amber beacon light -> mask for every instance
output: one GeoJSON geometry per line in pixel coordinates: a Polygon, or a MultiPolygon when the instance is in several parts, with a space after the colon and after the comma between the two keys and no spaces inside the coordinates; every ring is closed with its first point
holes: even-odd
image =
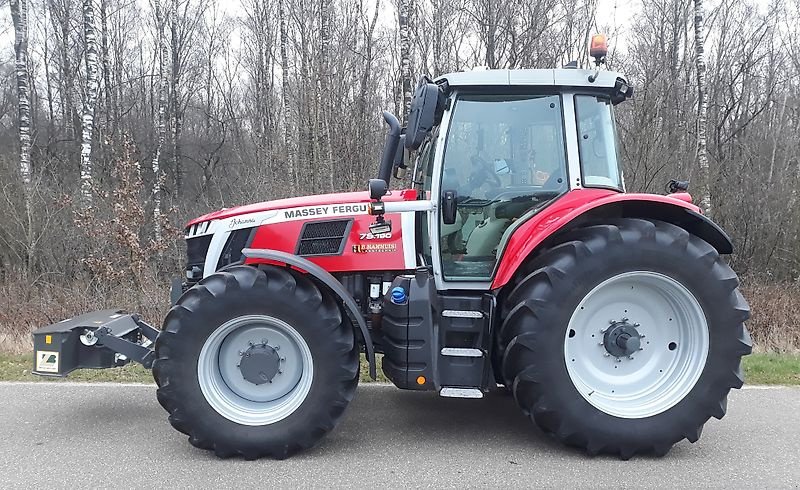
{"type": "Polygon", "coordinates": [[[590,56],[595,59],[595,64],[597,65],[604,64],[606,56],[608,52],[608,44],[606,35],[602,34],[597,34],[592,36],[590,46],[590,56]]]}

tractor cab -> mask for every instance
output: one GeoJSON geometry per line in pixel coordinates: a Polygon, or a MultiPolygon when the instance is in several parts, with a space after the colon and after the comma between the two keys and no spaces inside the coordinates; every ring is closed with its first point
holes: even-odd
{"type": "Polygon", "coordinates": [[[477,71],[449,74],[432,81],[423,78],[415,92],[404,146],[417,152],[412,181],[420,198],[436,201],[433,211],[419,218],[423,258],[436,272],[438,286],[442,289],[487,289],[494,275],[498,261],[516,228],[572,189],[595,188],[623,192],[624,184],[618,159],[613,106],[629,97],[633,91],[623,77],[617,73],[572,69],[477,71]]]}

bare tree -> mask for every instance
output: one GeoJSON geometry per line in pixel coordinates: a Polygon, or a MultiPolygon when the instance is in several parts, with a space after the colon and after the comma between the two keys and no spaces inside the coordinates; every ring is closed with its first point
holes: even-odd
{"type": "Polygon", "coordinates": [[[156,129],[157,138],[156,147],[152,159],[151,165],[154,177],[152,187],[154,239],[160,242],[162,237],[161,231],[162,227],[161,202],[162,172],[160,165],[160,159],[166,136],[166,118],[167,92],[169,84],[169,75],[167,70],[168,50],[165,31],[168,20],[167,13],[159,0],[154,0],[154,6],[157,36],[158,37],[156,58],[157,62],[158,82],[156,129]]]}
{"type": "Polygon", "coordinates": [[[18,100],[18,134],[20,146],[19,159],[19,170],[25,196],[25,204],[29,214],[31,210],[31,166],[30,162],[31,130],[31,115],[29,95],[28,54],[28,5],[27,0],[10,0],[11,13],[15,34],[14,46],[17,96],[18,100]]]}
{"type": "Polygon", "coordinates": [[[710,177],[706,137],[708,104],[706,90],[706,68],[704,47],[705,39],[704,9],[702,0],[694,0],[695,61],[696,67],[698,113],[697,122],[697,161],[701,178],[700,205],[706,214],[712,214],[712,205],[710,187],[710,177]]]}
{"type": "Polygon", "coordinates": [[[413,86],[411,68],[410,18],[412,11],[412,0],[400,0],[398,15],[399,15],[400,53],[401,86],[402,94],[402,109],[403,107],[402,121],[404,125],[406,124],[411,104],[413,86]]]}
{"type": "Polygon", "coordinates": [[[95,107],[98,89],[98,46],[96,33],[93,0],[83,0],[83,23],[85,50],[86,80],[84,106],[82,120],[82,130],[80,160],[81,206],[85,209],[91,207],[93,199],[92,160],[92,142],[94,129],[95,107]]]}

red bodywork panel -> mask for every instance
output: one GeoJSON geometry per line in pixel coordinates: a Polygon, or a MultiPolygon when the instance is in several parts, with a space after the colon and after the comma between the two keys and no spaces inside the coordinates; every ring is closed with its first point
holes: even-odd
{"type": "MultiPolygon", "coordinates": [[[[406,270],[402,240],[402,228],[400,224],[400,214],[386,214],[385,218],[394,224],[390,239],[361,239],[362,235],[369,233],[369,225],[376,219],[369,214],[352,216],[353,224],[341,255],[304,256],[310,261],[317,264],[330,272],[406,270]]],[[[298,241],[303,225],[318,220],[299,220],[259,226],[250,248],[258,249],[271,249],[295,254],[298,241]]],[[[247,259],[245,263],[264,263],[262,259],[247,259]]]]}
{"type": "Polygon", "coordinates": [[[492,285],[492,290],[506,285],[530,253],[546,239],[551,236],[575,218],[591,210],[610,203],[628,201],[642,201],[659,203],[686,208],[695,212],[700,212],[699,208],[691,203],[691,196],[685,192],[668,196],[650,194],[627,194],[604,189],[578,189],[569,192],[521,225],[511,236],[500,260],[492,285]]]}
{"type": "MultiPolygon", "coordinates": [[[[367,203],[371,201],[368,191],[357,191],[359,192],[336,193],[289,198],[264,202],[248,205],[221,209],[196,218],[187,223],[187,227],[198,223],[218,219],[222,219],[245,214],[298,207],[356,203],[367,203]]],[[[393,192],[382,199],[387,202],[416,200],[417,196],[416,190],[402,190],[393,192]]]]}
{"type": "MultiPolygon", "coordinates": [[[[373,237],[369,232],[369,226],[376,218],[366,213],[368,204],[371,200],[368,192],[350,192],[292,198],[272,201],[220,210],[197,218],[189,222],[187,226],[213,220],[220,220],[267,211],[278,211],[285,210],[287,215],[299,208],[316,207],[321,210],[330,210],[338,205],[356,205],[357,211],[324,216],[298,219],[296,214],[292,218],[259,226],[249,247],[257,249],[270,249],[295,254],[304,223],[341,218],[352,218],[353,222],[341,255],[305,256],[305,258],[331,272],[358,271],[393,271],[406,269],[402,239],[403,233],[400,214],[386,214],[384,219],[393,221],[393,229],[390,237],[373,237]]],[[[416,190],[399,190],[383,197],[383,202],[410,201],[417,200],[416,190]]],[[[264,263],[264,259],[246,259],[247,264],[264,263]]]]}

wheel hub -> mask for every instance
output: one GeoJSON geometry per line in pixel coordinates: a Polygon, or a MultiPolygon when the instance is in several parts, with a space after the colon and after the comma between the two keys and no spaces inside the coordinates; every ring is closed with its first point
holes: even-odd
{"type": "Polygon", "coordinates": [[[622,320],[613,322],[604,332],[603,345],[608,353],[615,357],[629,357],[634,353],[642,349],[641,344],[641,339],[645,337],[639,333],[637,329],[639,325],[629,323],[627,318],[623,318],[622,320]]]}
{"type": "Polygon", "coordinates": [[[256,345],[251,345],[243,354],[239,367],[244,379],[256,385],[260,385],[266,383],[272,383],[273,378],[277,375],[281,373],[280,368],[281,359],[277,352],[272,346],[263,343],[256,345]]]}

